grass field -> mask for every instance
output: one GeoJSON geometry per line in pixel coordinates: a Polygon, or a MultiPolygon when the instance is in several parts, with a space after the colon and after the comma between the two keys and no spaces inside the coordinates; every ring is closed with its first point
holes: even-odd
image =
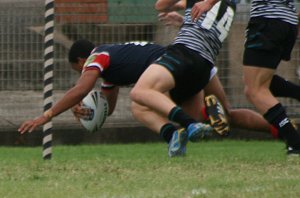
{"type": "Polygon", "coordinates": [[[39,198],[53,197],[58,198],[78,197],[87,198],[91,197],[108,198],[157,198],[161,197],[172,198],[205,197],[212,198],[218,197],[227,198],[259,197],[269,198],[295,198],[300,197],[300,157],[286,157],[283,143],[268,141],[243,141],[226,140],[222,141],[212,141],[188,144],[187,156],[182,158],[168,158],[167,153],[167,145],[163,143],[96,145],[68,146],[54,146],[53,151],[53,156],[51,160],[43,161],[41,155],[41,148],[37,147],[31,148],[25,147],[0,147],[0,197],[18,198],[22,197],[39,198]]]}

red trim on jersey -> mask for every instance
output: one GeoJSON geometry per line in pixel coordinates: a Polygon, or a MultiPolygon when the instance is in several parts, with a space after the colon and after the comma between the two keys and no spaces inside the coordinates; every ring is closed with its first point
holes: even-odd
{"type": "Polygon", "coordinates": [[[110,63],[110,58],[109,54],[105,52],[106,53],[101,53],[97,55],[93,62],[88,65],[92,64],[91,65],[94,63],[100,64],[103,70],[107,69],[109,67],[110,63]]]}
{"type": "Polygon", "coordinates": [[[87,70],[95,70],[95,69],[99,70],[99,74],[100,73],[104,70],[108,68],[110,64],[110,57],[108,53],[106,52],[103,52],[99,53],[95,53],[90,55],[85,64],[82,72],[85,72],[87,70]]]}
{"type": "Polygon", "coordinates": [[[95,70],[99,71],[100,74],[101,72],[101,71],[99,67],[95,66],[88,66],[90,67],[86,67],[84,70],[84,72],[90,70],[95,70]]]}
{"type": "Polygon", "coordinates": [[[106,81],[104,81],[103,83],[102,81],[101,88],[104,89],[111,89],[115,87],[115,85],[106,81]]]}

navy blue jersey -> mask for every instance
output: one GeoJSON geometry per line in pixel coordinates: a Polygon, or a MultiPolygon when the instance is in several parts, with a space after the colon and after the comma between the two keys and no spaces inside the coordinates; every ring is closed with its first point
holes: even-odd
{"type": "Polygon", "coordinates": [[[90,69],[96,69],[100,70],[101,76],[105,81],[110,83],[114,85],[123,86],[132,84],[136,83],[139,78],[149,65],[153,63],[157,59],[165,52],[165,48],[159,45],[153,44],[149,44],[129,43],[127,44],[116,44],[110,45],[106,44],[95,48],[87,60],[84,66],[83,72],[90,69]]]}

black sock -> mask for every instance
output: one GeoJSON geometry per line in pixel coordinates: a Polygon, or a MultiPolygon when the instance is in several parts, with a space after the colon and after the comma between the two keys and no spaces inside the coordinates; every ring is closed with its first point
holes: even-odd
{"type": "Polygon", "coordinates": [[[297,149],[300,149],[300,136],[299,134],[293,126],[286,114],[285,110],[284,109],[280,103],[278,103],[267,111],[264,115],[264,118],[271,124],[277,128],[279,132],[279,136],[283,138],[282,139],[286,141],[287,145],[297,149]]]}
{"type": "Polygon", "coordinates": [[[297,99],[299,102],[300,100],[300,86],[297,85],[289,81],[288,81],[277,75],[274,75],[271,82],[270,86],[270,90],[274,96],[279,97],[287,97],[297,99]]]}
{"type": "Polygon", "coordinates": [[[176,107],[173,108],[170,112],[168,116],[169,120],[179,123],[182,127],[187,128],[191,123],[195,123],[196,121],[188,115],[185,113],[184,112],[181,108],[176,106],[176,107]]]}
{"type": "Polygon", "coordinates": [[[176,128],[173,124],[169,123],[168,123],[164,125],[163,125],[160,130],[160,136],[168,143],[169,143],[172,137],[173,133],[176,129],[176,128]]]}

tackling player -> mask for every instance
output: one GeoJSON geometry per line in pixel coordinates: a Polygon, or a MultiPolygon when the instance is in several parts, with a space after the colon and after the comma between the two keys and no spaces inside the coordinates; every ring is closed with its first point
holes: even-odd
{"type": "MultiPolygon", "coordinates": [[[[192,20],[191,16],[191,12],[195,5],[200,2],[194,0],[187,0],[184,22],[173,44],[169,45],[164,54],[159,59],[149,66],[139,79],[131,91],[130,95],[134,105],[132,111],[136,118],[140,120],[144,125],[149,126],[154,122],[153,118],[164,120],[166,119],[179,124],[181,128],[172,133],[172,137],[169,144],[169,156],[180,156],[186,154],[186,145],[189,140],[193,140],[195,136],[202,135],[201,130],[201,124],[191,117],[186,114],[177,104],[189,108],[193,108],[198,101],[197,93],[203,89],[210,81],[213,76],[214,61],[223,42],[227,35],[233,19],[235,11],[235,3],[228,1],[222,1],[214,6],[213,11],[204,15],[198,20],[192,20]],[[138,117],[141,114],[149,114],[143,120],[138,117]]],[[[155,7],[158,11],[169,11],[176,7],[177,0],[157,0],[155,7]]]]}
{"type": "MultiPolygon", "coordinates": [[[[295,99],[299,101],[300,101],[300,86],[287,80],[276,74],[272,78],[270,86],[270,90],[274,96],[279,97],[286,97],[295,99]]],[[[159,21],[162,21],[165,25],[170,26],[174,26],[179,28],[182,25],[183,21],[183,16],[178,13],[178,12],[173,11],[171,12],[162,12],[158,14],[159,21]]],[[[226,108],[226,103],[221,101],[225,109],[229,109],[230,108],[226,108]]],[[[216,96],[221,100],[222,96],[216,96]]]]}

